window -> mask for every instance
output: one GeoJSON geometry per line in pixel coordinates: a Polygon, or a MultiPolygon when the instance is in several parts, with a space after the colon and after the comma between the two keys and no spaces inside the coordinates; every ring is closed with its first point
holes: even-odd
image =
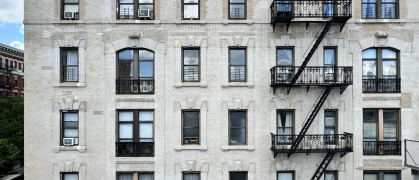
{"type": "Polygon", "coordinates": [[[118,4],[117,8],[118,12],[118,18],[121,19],[131,19],[150,20],[154,20],[154,14],[155,16],[154,7],[154,0],[117,0],[118,4]]]}
{"type": "Polygon", "coordinates": [[[79,71],[78,66],[79,62],[78,61],[78,49],[72,49],[74,48],[69,49],[65,48],[67,49],[61,49],[61,82],[78,82],[79,74],[78,69],[79,71]]]}
{"type": "MultiPolygon", "coordinates": [[[[138,177],[138,180],[154,180],[154,176],[153,172],[133,172],[135,173],[129,172],[124,173],[126,172],[120,173],[122,172],[117,172],[117,180],[134,180],[134,177],[138,177]]],[[[137,180],[137,178],[135,179],[136,180],[137,180]]]]}
{"type": "Polygon", "coordinates": [[[200,173],[198,172],[184,172],[183,175],[183,180],[200,180],[200,173]]]}
{"type": "Polygon", "coordinates": [[[230,67],[229,72],[230,78],[230,82],[246,82],[246,49],[244,48],[230,48],[229,51],[229,65],[230,67]]]}
{"type": "Polygon", "coordinates": [[[294,120],[293,115],[294,117],[294,111],[286,110],[278,110],[277,113],[277,135],[279,135],[278,138],[279,143],[283,144],[284,143],[292,143],[293,136],[294,132],[294,127],[293,129],[294,124],[294,120]]]}
{"type": "Polygon", "coordinates": [[[9,60],[7,59],[5,59],[5,69],[9,69],[9,60]]]}
{"type": "Polygon", "coordinates": [[[230,172],[230,180],[247,180],[247,172],[230,172]]]}
{"type": "Polygon", "coordinates": [[[77,173],[73,173],[74,172],[70,173],[61,173],[61,180],[78,180],[79,178],[79,174],[77,173]]]}
{"type": "Polygon", "coordinates": [[[400,175],[400,171],[364,171],[363,176],[363,180],[399,180],[401,179],[400,175]]]}
{"type": "Polygon", "coordinates": [[[277,180],[294,180],[294,172],[290,171],[286,171],[284,172],[278,172],[277,175],[277,180]]]}
{"type": "Polygon", "coordinates": [[[229,111],[229,134],[230,138],[229,140],[229,144],[234,145],[242,145],[246,144],[246,127],[247,123],[246,121],[247,117],[246,110],[234,111],[230,110],[232,111],[229,111]]]}
{"type": "Polygon", "coordinates": [[[375,48],[369,49],[363,51],[363,93],[374,92],[382,93],[391,92],[400,92],[399,64],[399,56],[397,51],[391,49],[385,48],[375,48]]]}
{"type": "MultiPolygon", "coordinates": [[[[61,133],[62,138],[61,141],[61,145],[64,145],[66,138],[70,138],[74,145],[76,145],[78,144],[79,130],[79,116],[78,111],[62,111],[61,116],[62,121],[61,123],[62,129],[61,133]]],[[[67,142],[66,145],[68,145],[67,142]]]]}
{"type": "Polygon", "coordinates": [[[325,171],[324,174],[324,180],[338,180],[338,171],[325,171]]]}
{"type": "Polygon", "coordinates": [[[14,65],[13,69],[16,70],[18,66],[17,67],[17,63],[18,62],[14,61],[14,65]]]}
{"type": "Polygon", "coordinates": [[[200,134],[199,129],[200,131],[199,124],[200,124],[199,117],[199,110],[194,110],[192,111],[188,110],[186,111],[182,111],[183,115],[182,129],[183,135],[182,133],[183,139],[183,144],[198,144],[200,143],[199,138],[200,134]]]}
{"type": "Polygon", "coordinates": [[[362,0],[362,18],[367,19],[393,19],[398,18],[398,0],[362,0]]]}
{"type": "Polygon", "coordinates": [[[200,8],[200,4],[199,0],[182,0],[182,19],[185,20],[199,20],[200,18],[200,12],[199,14],[200,8]]]}
{"type": "Polygon", "coordinates": [[[286,81],[290,81],[293,75],[293,67],[292,67],[294,63],[294,54],[293,47],[278,47],[276,51],[276,65],[281,67],[277,67],[276,69],[277,79],[275,80],[282,82],[286,81]]]}
{"type": "Polygon", "coordinates": [[[229,0],[229,19],[246,19],[246,0],[229,0]]]}
{"type": "Polygon", "coordinates": [[[61,19],[79,20],[79,0],[62,0],[62,10],[61,19]]]}
{"type": "Polygon", "coordinates": [[[117,157],[150,157],[154,156],[154,112],[151,110],[118,110],[118,128],[117,157]]]}
{"type": "Polygon", "coordinates": [[[325,138],[326,136],[325,142],[328,143],[335,143],[338,139],[334,138],[336,137],[334,136],[338,134],[337,131],[337,110],[325,110],[325,119],[324,123],[325,127],[324,132],[325,130],[325,138]]]}
{"type": "Polygon", "coordinates": [[[200,52],[199,48],[183,48],[183,52],[182,50],[183,56],[183,62],[182,60],[183,66],[183,81],[186,82],[199,82],[200,80],[200,52]]]}
{"type": "Polygon", "coordinates": [[[363,125],[364,151],[364,155],[400,155],[399,124],[399,110],[391,109],[363,109],[363,125]]]}
{"type": "Polygon", "coordinates": [[[324,77],[325,81],[334,81],[335,79],[335,68],[337,63],[336,60],[336,48],[332,47],[325,47],[324,50],[324,68],[325,66],[324,73],[324,77]]]}
{"type": "Polygon", "coordinates": [[[154,94],[154,53],[151,51],[143,49],[127,49],[129,50],[124,50],[118,53],[117,75],[116,94],[154,94]]]}

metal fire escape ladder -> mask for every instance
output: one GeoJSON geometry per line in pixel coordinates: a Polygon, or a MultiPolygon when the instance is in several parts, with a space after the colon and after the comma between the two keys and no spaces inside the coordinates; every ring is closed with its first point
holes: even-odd
{"type": "Polygon", "coordinates": [[[288,157],[290,157],[295,151],[298,147],[305,135],[315,118],[318,113],[323,105],[328,96],[332,90],[333,88],[333,86],[328,86],[323,92],[323,94],[321,94],[320,98],[317,99],[317,103],[315,105],[312,109],[313,109],[311,113],[306,120],[303,127],[299,134],[295,140],[292,145],[289,154],[288,152],[288,157]]]}
{"type": "Polygon", "coordinates": [[[328,21],[326,25],[309,52],[302,64],[292,79],[290,84],[291,84],[290,88],[289,86],[287,92],[288,94],[291,88],[295,83],[301,74],[304,70],[304,69],[317,49],[327,33],[330,29],[334,21],[334,18],[333,18],[329,21],[328,21]]]}
{"type": "Polygon", "coordinates": [[[326,169],[336,153],[327,153],[325,158],[323,160],[319,166],[311,179],[312,180],[320,180],[320,179],[324,173],[326,169]]]}

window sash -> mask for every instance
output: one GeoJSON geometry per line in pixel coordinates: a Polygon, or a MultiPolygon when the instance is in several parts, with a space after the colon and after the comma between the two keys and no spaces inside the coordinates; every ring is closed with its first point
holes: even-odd
{"type": "Polygon", "coordinates": [[[237,48],[233,49],[229,49],[229,81],[232,82],[246,82],[247,78],[247,52],[246,48],[237,48]],[[238,55],[238,57],[231,57],[234,55],[238,55]],[[242,50],[243,54],[241,54],[241,52],[242,50]]]}
{"type": "Polygon", "coordinates": [[[199,20],[200,18],[200,2],[201,1],[197,0],[196,4],[195,2],[188,3],[190,2],[183,2],[186,0],[182,0],[182,20],[191,20],[189,19],[195,20],[199,20]]]}
{"type": "Polygon", "coordinates": [[[154,142],[154,110],[117,110],[118,114],[117,116],[118,118],[118,142],[154,142]],[[141,116],[142,112],[152,112],[152,117],[149,115],[145,115],[141,116]],[[130,114],[127,113],[132,112],[132,119],[127,119],[130,114]],[[141,117],[145,119],[141,119],[141,117]]]}
{"type": "Polygon", "coordinates": [[[79,78],[79,67],[78,69],[79,64],[78,49],[62,49],[61,51],[62,55],[61,56],[61,70],[62,68],[61,77],[62,75],[61,80],[63,82],[78,82],[79,78]]]}
{"type": "Polygon", "coordinates": [[[242,144],[246,144],[247,142],[247,112],[245,111],[230,111],[229,114],[229,132],[230,136],[229,140],[229,144],[234,145],[242,144]],[[232,122],[234,121],[243,121],[241,122],[232,122]],[[233,117],[234,115],[238,115],[237,117],[233,117]]]}
{"type": "Polygon", "coordinates": [[[154,80],[155,68],[155,56],[154,52],[144,49],[125,49],[127,50],[120,51],[117,56],[118,60],[117,74],[117,78],[121,80],[154,80]],[[133,55],[126,54],[127,52],[133,55]]]}
{"type": "Polygon", "coordinates": [[[200,49],[198,48],[186,48],[182,49],[182,75],[183,73],[182,80],[185,82],[199,82],[200,80],[200,49]],[[194,56],[189,57],[189,53],[185,53],[188,51],[195,52],[192,54],[197,56],[196,57],[194,56]],[[187,60],[190,58],[194,59],[190,61],[187,60]]]}
{"type": "Polygon", "coordinates": [[[248,173],[247,171],[245,172],[231,172],[229,173],[230,177],[230,180],[247,180],[248,173]]]}
{"type": "MultiPolygon", "coordinates": [[[[75,138],[75,140],[74,144],[78,144],[79,132],[79,116],[78,111],[64,111],[62,112],[61,113],[61,137],[64,138],[75,138]],[[74,115],[72,116],[66,116],[68,115],[74,115]],[[76,117],[73,116],[75,115],[76,117]]],[[[61,140],[61,145],[63,145],[62,138],[61,140]]]]}
{"type": "Polygon", "coordinates": [[[183,111],[182,117],[182,136],[183,138],[182,143],[185,144],[199,144],[200,142],[200,115],[199,111],[183,111]]]}
{"type": "MultiPolygon", "coordinates": [[[[229,0],[229,19],[246,19],[247,13],[246,0],[243,0],[243,2],[231,2],[231,0],[229,0]],[[232,7],[238,7],[239,7],[240,11],[242,9],[243,11],[236,12],[236,10],[233,11],[232,7]]],[[[236,9],[238,8],[234,8],[236,9]]]]}

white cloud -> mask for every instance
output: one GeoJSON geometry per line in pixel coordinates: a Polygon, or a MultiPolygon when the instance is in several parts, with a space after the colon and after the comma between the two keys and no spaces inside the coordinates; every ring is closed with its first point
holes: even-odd
{"type": "Polygon", "coordinates": [[[22,34],[24,34],[24,25],[22,24],[19,29],[19,32],[22,34]]]}
{"type": "Polygon", "coordinates": [[[11,23],[22,23],[24,18],[24,0],[0,0],[1,3],[0,8],[0,24],[11,23]]]}
{"type": "Polygon", "coordinates": [[[12,41],[10,44],[10,46],[23,50],[24,50],[24,43],[23,43],[19,41],[12,41]]]}

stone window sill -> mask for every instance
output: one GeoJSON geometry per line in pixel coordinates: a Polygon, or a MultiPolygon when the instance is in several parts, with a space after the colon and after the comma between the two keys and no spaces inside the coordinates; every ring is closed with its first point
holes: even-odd
{"type": "Polygon", "coordinates": [[[222,146],[222,150],[228,151],[229,150],[246,150],[250,151],[255,149],[255,146],[237,145],[239,146],[229,145],[231,146],[222,146]]]}
{"type": "Polygon", "coordinates": [[[406,23],[406,20],[398,19],[356,19],[355,23],[367,23],[365,24],[369,23],[374,24],[391,23],[398,23],[403,24],[401,23],[406,23]]]}
{"type": "Polygon", "coordinates": [[[116,164],[150,164],[150,163],[154,164],[154,157],[116,157],[116,164]]]}
{"type": "Polygon", "coordinates": [[[69,82],[64,82],[62,83],[57,83],[52,86],[54,87],[86,87],[86,83],[69,82]]]}
{"type": "Polygon", "coordinates": [[[53,148],[53,152],[58,153],[62,151],[78,151],[82,153],[86,152],[87,148],[86,150],[86,146],[54,146],[53,148]]]}
{"type": "Polygon", "coordinates": [[[252,88],[254,87],[254,83],[252,82],[230,82],[228,83],[222,83],[222,85],[220,85],[224,88],[233,87],[247,87],[252,88]]]}
{"type": "Polygon", "coordinates": [[[184,145],[180,146],[176,146],[175,149],[176,151],[189,150],[199,150],[204,151],[208,149],[208,147],[204,145],[184,145]]]}
{"type": "Polygon", "coordinates": [[[186,87],[198,87],[205,88],[209,85],[207,83],[201,82],[177,82],[179,83],[175,83],[175,87],[177,88],[186,87]]]}

